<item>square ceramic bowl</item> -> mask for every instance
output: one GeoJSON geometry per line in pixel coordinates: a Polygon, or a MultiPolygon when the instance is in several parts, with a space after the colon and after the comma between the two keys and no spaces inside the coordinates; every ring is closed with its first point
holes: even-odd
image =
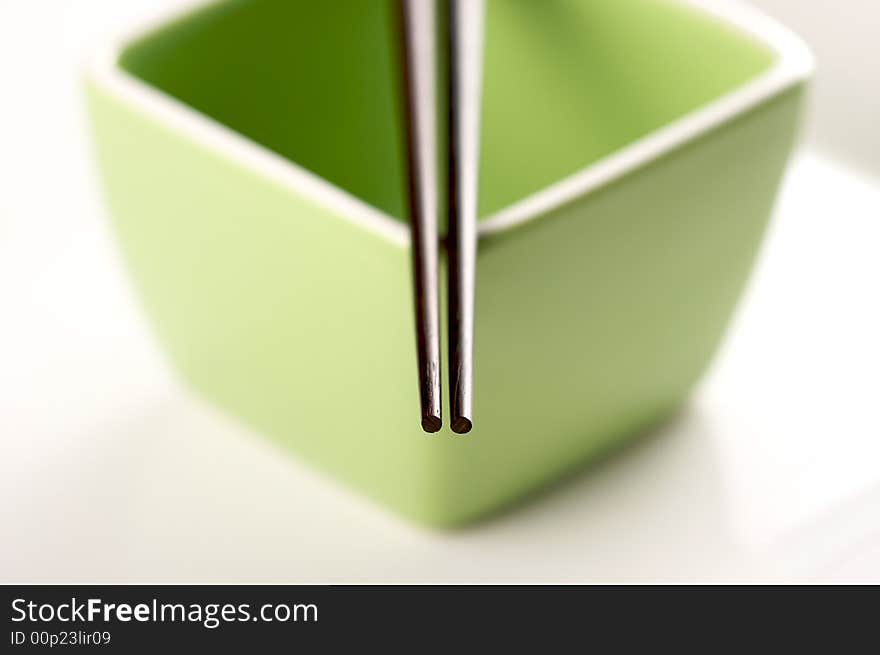
{"type": "Polygon", "coordinates": [[[681,404],[716,350],[755,257],[793,141],[805,82],[811,73],[810,53],[790,32],[745,6],[726,2],[650,0],[490,0],[487,6],[476,319],[475,428],[469,436],[426,435],[419,429],[409,239],[404,213],[402,137],[390,1],[230,0],[195,7],[118,43],[98,58],[87,77],[90,114],[114,225],[136,286],[171,360],[196,390],[281,445],[403,515],[435,525],[459,524],[500,508],[665,418],[681,404]]]}

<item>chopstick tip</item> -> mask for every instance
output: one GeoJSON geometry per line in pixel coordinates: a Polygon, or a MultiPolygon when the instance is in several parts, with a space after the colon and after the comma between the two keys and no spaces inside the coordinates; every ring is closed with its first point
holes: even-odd
{"type": "Polygon", "coordinates": [[[451,428],[455,433],[460,434],[465,434],[471,431],[473,425],[471,420],[462,416],[460,416],[453,419],[451,426],[451,428]]]}
{"type": "Polygon", "coordinates": [[[423,430],[428,433],[436,433],[442,428],[442,419],[438,416],[432,415],[428,415],[423,417],[421,423],[423,430]]]}

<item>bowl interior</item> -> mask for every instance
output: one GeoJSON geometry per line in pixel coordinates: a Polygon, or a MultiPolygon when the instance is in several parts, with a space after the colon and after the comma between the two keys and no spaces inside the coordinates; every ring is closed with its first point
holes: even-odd
{"type": "MultiPolygon", "coordinates": [[[[659,0],[487,0],[479,203],[481,217],[491,214],[575,172],[750,80],[771,66],[775,55],[765,46],[688,4],[659,0]]],[[[314,2],[310,0],[227,0],[207,5],[128,44],[119,58],[122,69],[355,195],[398,219],[404,215],[403,155],[392,0],[314,2]]]]}

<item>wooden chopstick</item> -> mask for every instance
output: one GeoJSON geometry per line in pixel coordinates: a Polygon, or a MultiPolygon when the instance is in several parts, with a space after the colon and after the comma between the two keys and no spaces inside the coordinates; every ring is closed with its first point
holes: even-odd
{"type": "Polygon", "coordinates": [[[440,347],[438,293],[437,165],[436,158],[435,53],[436,7],[432,0],[398,0],[398,6],[402,48],[403,76],[408,182],[408,202],[411,223],[414,281],[414,295],[421,416],[421,424],[424,431],[431,433],[439,431],[442,425],[440,382],[440,347]]]}
{"type": "Polygon", "coordinates": [[[484,7],[483,0],[449,0],[448,32],[449,46],[448,162],[449,172],[448,233],[448,282],[449,304],[448,328],[449,342],[449,385],[452,430],[457,433],[468,433],[473,425],[473,356],[477,226],[477,194],[479,155],[479,137],[484,7]]]}

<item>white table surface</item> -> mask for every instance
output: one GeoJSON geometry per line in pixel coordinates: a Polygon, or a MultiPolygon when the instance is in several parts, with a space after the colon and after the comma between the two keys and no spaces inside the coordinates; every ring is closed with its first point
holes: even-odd
{"type": "Polygon", "coordinates": [[[167,367],[131,293],[94,194],[83,194],[81,207],[56,209],[77,214],[78,232],[47,250],[44,239],[10,239],[0,251],[0,549],[0,580],[8,581],[573,582],[880,580],[880,265],[880,186],[808,151],[791,168],[759,267],[721,355],[682,416],[656,436],[512,513],[459,532],[434,532],[405,523],[313,471],[183,390],[167,367]]]}

